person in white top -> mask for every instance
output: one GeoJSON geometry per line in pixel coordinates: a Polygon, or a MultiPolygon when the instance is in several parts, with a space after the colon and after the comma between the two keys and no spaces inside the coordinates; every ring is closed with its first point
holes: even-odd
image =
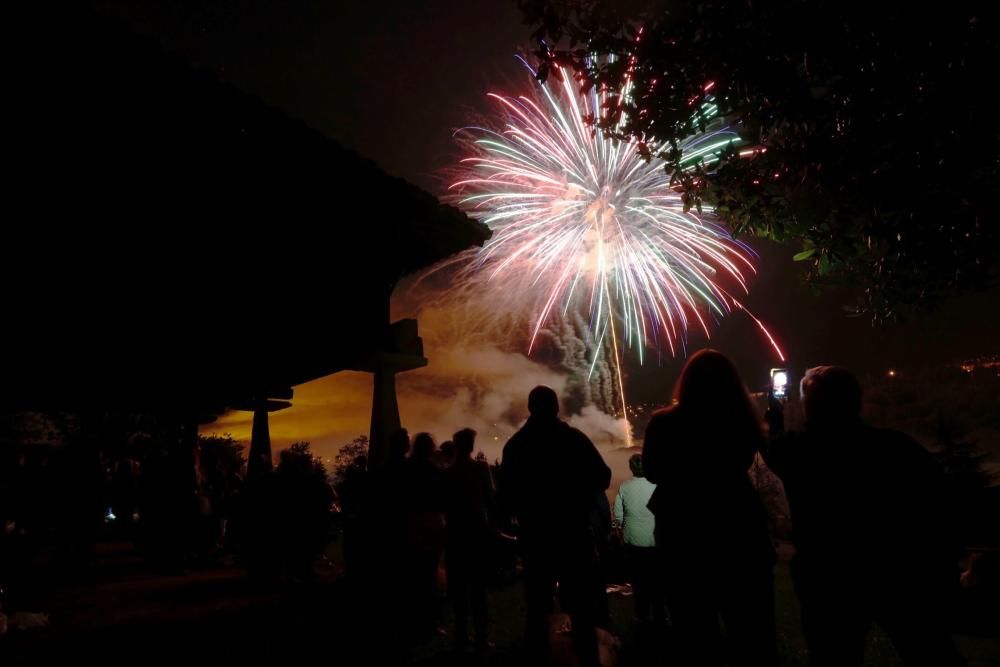
{"type": "Polygon", "coordinates": [[[654,535],[655,518],[647,506],[656,487],[643,476],[642,455],[636,454],[629,458],[629,465],[634,477],[620,485],[614,504],[614,519],[622,529],[634,598],[636,616],[640,623],[647,623],[651,620],[658,624],[664,622],[664,598],[657,571],[656,545],[654,535]]]}

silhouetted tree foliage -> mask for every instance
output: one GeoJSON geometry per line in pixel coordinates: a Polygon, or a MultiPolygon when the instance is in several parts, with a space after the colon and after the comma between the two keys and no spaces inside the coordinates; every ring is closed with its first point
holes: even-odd
{"type": "Polygon", "coordinates": [[[287,450],[289,457],[307,459],[316,473],[321,475],[325,479],[327,475],[326,467],[319,456],[313,454],[310,442],[300,441],[291,444],[287,450]]]}
{"type": "Polygon", "coordinates": [[[982,448],[1000,455],[1000,411],[997,406],[1000,395],[1000,376],[987,372],[967,373],[956,367],[920,370],[899,370],[896,377],[867,378],[864,383],[865,389],[864,416],[876,426],[899,429],[913,436],[930,449],[936,448],[944,433],[963,433],[962,438],[973,440],[982,448]]]}
{"type": "Polygon", "coordinates": [[[955,524],[961,537],[967,542],[981,544],[994,541],[998,534],[995,515],[991,515],[988,503],[988,490],[997,477],[985,467],[990,457],[968,438],[964,428],[958,420],[950,418],[940,418],[938,428],[935,456],[945,472],[950,495],[955,507],[955,524]]]}
{"type": "Polygon", "coordinates": [[[968,439],[965,430],[957,420],[944,418],[940,422],[936,440],[939,447],[937,457],[942,464],[951,482],[957,487],[973,491],[988,488],[993,482],[996,476],[984,467],[990,457],[988,453],[982,451],[975,442],[968,439]]]}
{"type": "Polygon", "coordinates": [[[349,443],[342,445],[334,458],[332,469],[332,476],[339,479],[343,477],[349,467],[356,461],[359,456],[367,456],[369,444],[367,436],[359,435],[349,443]]]}
{"type": "Polygon", "coordinates": [[[947,292],[998,285],[995,203],[1000,192],[1000,136],[994,127],[1000,114],[994,69],[1000,54],[996,4],[958,0],[920,12],[912,3],[781,0],[734,2],[726,0],[519,0],[539,44],[538,79],[560,75],[556,65],[572,68],[582,90],[604,90],[608,98],[601,117],[588,119],[600,132],[637,142],[639,152],[661,159],[688,206],[711,205],[733,230],[802,246],[795,259],[809,262],[815,282],[864,288],[851,310],[890,320],[947,292]],[[681,163],[680,142],[710,124],[701,106],[710,100],[744,140],[743,147],[723,150],[718,165],[681,163]],[[631,83],[630,95],[620,94],[626,81],[631,83]]]}
{"type": "Polygon", "coordinates": [[[895,378],[869,379],[866,383],[864,414],[874,425],[902,430],[915,437],[932,452],[944,470],[950,499],[953,503],[954,528],[959,536],[968,544],[992,544],[1000,540],[1000,529],[996,525],[996,506],[990,499],[997,491],[989,487],[996,481],[996,455],[1000,450],[1000,413],[997,409],[1000,392],[1000,379],[994,371],[966,372],[956,367],[917,371],[898,371],[895,378]]]}
{"type": "Polygon", "coordinates": [[[245,446],[236,440],[229,434],[221,435],[200,435],[198,439],[200,451],[200,466],[204,472],[217,467],[228,476],[242,475],[246,461],[244,453],[245,446]]]}

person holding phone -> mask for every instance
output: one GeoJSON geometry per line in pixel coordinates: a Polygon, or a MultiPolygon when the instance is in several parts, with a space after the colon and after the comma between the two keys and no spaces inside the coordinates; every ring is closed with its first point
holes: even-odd
{"type": "Polygon", "coordinates": [[[766,416],[770,429],[770,444],[764,452],[766,464],[782,479],[790,507],[796,555],[792,563],[793,580],[800,600],[803,627],[813,667],[849,667],[862,665],[867,634],[875,621],[886,631],[907,667],[947,667],[964,664],[955,651],[945,618],[949,590],[957,584],[957,551],[949,531],[943,473],[927,450],[903,433],[870,427],[861,420],[862,392],[856,377],[844,368],[826,366],[810,369],[800,383],[807,425],[803,432],[785,433],[782,403],[772,395],[766,416]]]}

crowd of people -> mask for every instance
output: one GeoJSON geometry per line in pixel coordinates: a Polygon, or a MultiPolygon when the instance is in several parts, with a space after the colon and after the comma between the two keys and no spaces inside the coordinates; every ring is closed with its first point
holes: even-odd
{"type": "Polygon", "coordinates": [[[875,620],[888,634],[906,665],[960,665],[944,615],[958,575],[956,542],[949,533],[943,475],[926,449],[900,432],[872,428],[861,421],[861,388],[855,377],[845,369],[827,366],[809,370],[801,384],[806,423],[803,432],[786,433],[781,402],[771,397],[766,432],[733,364],[717,351],[701,351],[688,361],[676,386],[673,405],[654,414],[646,430],[643,459],[646,476],[656,487],[648,506],[654,513],[659,569],[670,614],[675,650],[682,664],[777,665],[773,579],[775,553],[768,535],[766,511],[746,473],[758,453],[784,483],[790,508],[796,554],[792,563],[793,580],[802,610],[802,622],[812,665],[862,665],[866,635],[875,620]]]}
{"type": "Polygon", "coordinates": [[[552,388],[538,387],[528,395],[529,419],[505,445],[495,480],[486,461],[473,459],[475,432],[464,428],[438,450],[429,434],[395,434],[382,465],[369,472],[363,459],[348,471],[339,491],[348,521],[345,538],[349,569],[393,573],[381,592],[398,600],[402,623],[424,638],[434,631],[436,573],[442,560],[455,616],[455,641],[460,650],[467,646],[470,609],[477,650],[489,647],[487,585],[493,553],[501,528],[516,532],[525,588],[525,651],[541,665],[550,661],[550,617],[557,604],[570,618],[575,656],[581,664],[597,664],[599,628],[608,629],[607,595],[608,540],[614,524],[624,544],[638,625],[654,637],[669,636],[669,653],[679,665],[778,665],[773,574],[776,559],[767,511],[747,472],[758,455],[784,483],[792,516],[796,553],[792,569],[812,665],[861,665],[868,631],[876,621],[888,634],[906,665],[949,666],[963,663],[953,646],[945,614],[959,574],[957,544],[949,529],[942,474],[927,450],[900,432],[872,428],[861,421],[861,388],[851,372],[835,367],[812,368],[801,384],[807,426],[800,432],[785,431],[782,402],[771,397],[766,415],[758,414],[733,363],[716,351],[702,351],[691,357],[678,380],[671,405],[653,414],[646,431],[643,451],[628,460],[634,478],[622,483],[609,507],[610,470],[588,437],[559,418],[559,400],[552,388]]]}
{"type": "MultiPolygon", "coordinates": [[[[483,653],[491,647],[489,585],[504,560],[517,553],[524,587],[524,648],[532,664],[551,664],[553,611],[567,614],[577,664],[598,665],[600,637],[611,632],[607,596],[612,534],[623,544],[638,630],[678,665],[776,666],[778,662],[773,571],[776,563],[768,512],[747,471],[761,458],[783,483],[790,510],[795,550],[792,574],[811,662],[816,667],[862,665],[869,626],[879,623],[907,666],[946,667],[963,664],[952,642],[946,615],[959,576],[957,542],[951,532],[942,474],[928,451],[902,433],[870,427],[861,420],[861,388],[853,375],[840,367],[818,367],[806,373],[801,386],[806,428],[786,431],[782,402],[772,396],[766,414],[759,414],[733,364],[724,355],[707,349],[690,357],[677,382],[671,404],[651,416],[641,452],[628,459],[632,476],[608,497],[613,474],[588,436],[559,418],[559,396],[550,387],[538,386],[528,396],[529,418],[504,446],[500,463],[492,467],[476,449],[476,431],[464,427],[439,447],[429,433],[395,432],[382,451],[356,457],[335,487],[341,514],[346,579],[361,584],[390,644],[403,649],[440,633],[445,603],[453,608],[455,648],[483,653]]],[[[213,541],[235,532],[250,574],[306,581],[326,545],[333,491],[311,456],[286,450],[275,471],[245,482],[209,460],[201,480],[216,511],[207,527],[213,541]]],[[[145,491],[167,508],[176,478],[153,457],[143,470],[145,491]]],[[[173,538],[171,517],[157,515],[159,504],[147,499],[142,510],[162,542],[173,538]]],[[[115,507],[130,508],[137,495],[125,469],[115,479],[115,507]]]]}
{"type": "Polygon", "coordinates": [[[449,597],[454,609],[457,646],[464,649],[469,642],[469,619],[471,614],[475,648],[480,651],[487,649],[487,586],[495,555],[497,516],[494,478],[487,461],[473,458],[476,431],[463,428],[439,448],[428,433],[418,433],[412,440],[404,429],[390,437],[382,465],[369,469],[367,456],[362,455],[348,468],[336,488],[343,518],[343,548],[348,577],[367,586],[366,598],[388,618],[386,626],[397,630],[390,639],[404,645],[429,638],[438,630],[442,602],[438,597],[440,564],[444,562],[449,597]]]}
{"type": "Polygon", "coordinates": [[[308,452],[282,451],[278,466],[253,479],[245,479],[238,444],[230,438],[208,437],[200,440],[192,456],[181,456],[161,439],[144,442],[117,458],[94,439],[57,447],[31,446],[4,453],[0,473],[0,614],[44,612],[61,585],[86,577],[93,564],[94,545],[102,542],[117,550],[130,550],[154,574],[181,574],[195,567],[210,567],[239,561],[258,579],[300,582],[311,580],[314,560],[324,552],[331,534],[333,492],[325,472],[308,452]]]}

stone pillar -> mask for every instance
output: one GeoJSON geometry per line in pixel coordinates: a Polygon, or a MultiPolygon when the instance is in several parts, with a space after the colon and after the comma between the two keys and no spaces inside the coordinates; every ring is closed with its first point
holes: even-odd
{"type": "Polygon", "coordinates": [[[401,427],[395,384],[395,370],[383,364],[374,371],[373,382],[373,397],[369,443],[369,460],[373,465],[378,466],[384,463],[388,439],[401,427]]]}
{"type": "Polygon", "coordinates": [[[260,401],[254,410],[250,449],[247,466],[247,479],[253,479],[265,475],[271,471],[273,466],[268,417],[268,407],[266,401],[260,401]]]}

